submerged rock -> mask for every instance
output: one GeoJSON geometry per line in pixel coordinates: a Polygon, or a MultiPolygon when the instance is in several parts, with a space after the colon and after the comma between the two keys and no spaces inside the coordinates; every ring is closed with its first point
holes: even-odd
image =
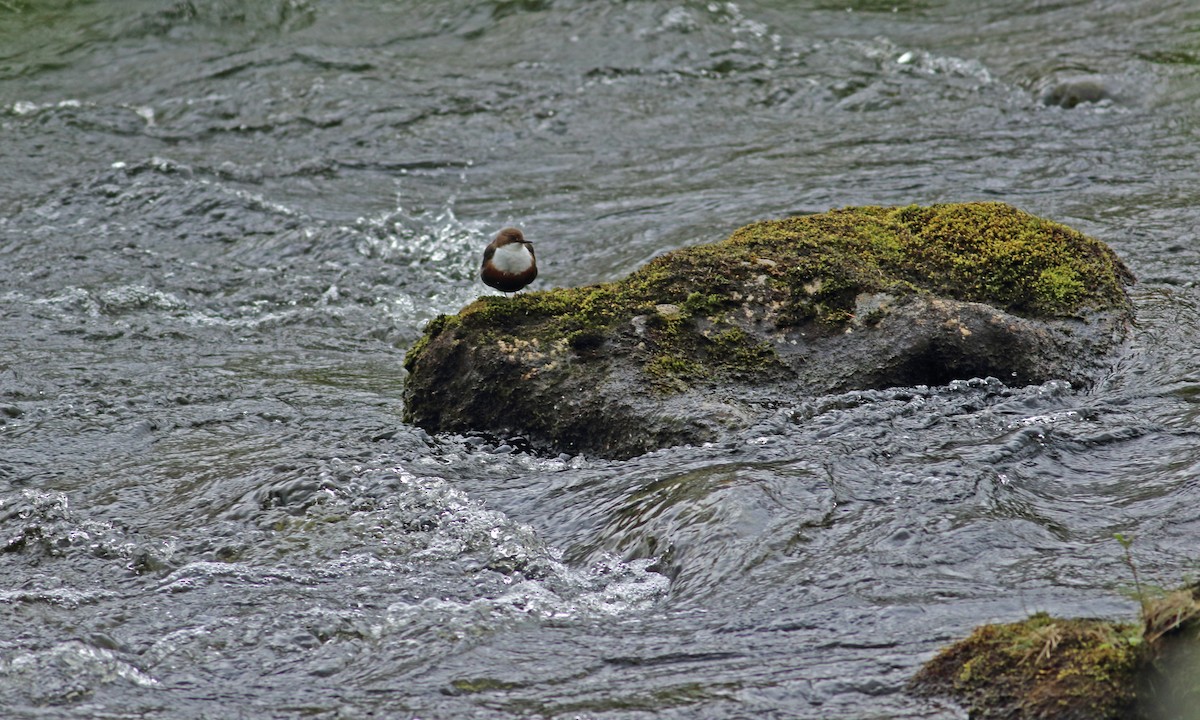
{"type": "Polygon", "coordinates": [[[918,207],[861,207],[747,225],[722,242],[682,249],[657,258],[619,282],[480,299],[453,316],[435,318],[406,357],[406,419],[431,431],[475,431],[520,435],[561,450],[624,457],[671,445],[719,440],[729,430],[747,427],[767,408],[804,397],[857,389],[943,383],[960,378],[995,376],[1010,384],[1038,383],[1055,378],[1086,384],[1105,363],[1105,353],[1123,337],[1133,312],[1124,288],[1134,277],[1107,246],[1063,225],[1040,219],[1001,203],[968,203],[918,207]]]}
{"type": "Polygon", "coordinates": [[[1112,79],[1097,75],[1069,75],[1065,76],[1051,75],[1035,83],[1035,92],[1040,102],[1047,106],[1057,106],[1066,109],[1071,109],[1083,104],[1093,104],[1118,97],[1118,90],[1112,79]]]}

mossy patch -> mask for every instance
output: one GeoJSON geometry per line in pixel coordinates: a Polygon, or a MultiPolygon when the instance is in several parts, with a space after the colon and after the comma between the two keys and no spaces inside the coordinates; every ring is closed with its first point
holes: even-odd
{"type": "Polygon", "coordinates": [[[913,681],[913,688],[921,694],[954,696],[970,708],[972,718],[983,719],[1053,718],[1065,720],[1127,720],[1136,716],[1138,673],[1142,663],[1140,626],[1094,620],[1062,620],[1040,612],[1019,623],[982,625],[967,638],[951,646],[927,663],[913,681]]]}
{"type": "Polygon", "coordinates": [[[659,354],[650,359],[644,366],[644,371],[650,382],[651,387],[659,392],[668,393],[686,390],[690,384],[700,379],[705,378],[707,374],[703,366],[698,363],[670,354],[659,354]]]}
{"type": "Polygon", "coordinates": [[[1089,619],[1058,619],[1041,612],[1021,622],[980,626],[967,638],[947,648],[923,666],[910,683],[915,694],[952,696],[969,708],[971,717],[983,720],[1037,718],[1093,720],[1161,720],[1197,717],[1196,708],[1200,706],[1200,584],[1172,592],[1138,592],[1142,607],[1139,624],[1089,619]]]}
{"type": "Polygon", "coordinates": [[[405,369],[411,372],[415,362],[421,355],[430,342],[438,336],[443,331],[457,327],[460,323],[459,317],[442,314],[430,321],[426,326],[422,335],[406,353],[404,364],[405,369]]]}
{"type": "Polygon", "coordinates": [[[736,231],[727,243],[774,259],[792,296],[803,294],[832,317],[851,310],[853,296],[863,291],[923,290],[955,299],[985,303],[1025,317],[1057,317],[1073,315],[1088,307],[1122,306],[1127,302],[1123,289],[1133,278],[1107,246],[1068,227],[1035,217],[1003,203],[967,203],[929,206],[849,208],[828,213],[753,224],[736,231]]]}

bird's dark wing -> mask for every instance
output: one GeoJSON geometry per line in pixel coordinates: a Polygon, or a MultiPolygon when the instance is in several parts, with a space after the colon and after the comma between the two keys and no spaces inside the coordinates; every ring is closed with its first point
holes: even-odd
{"type": "Polygon", "coordinates": [[[481,268],[484,265],[494,256],[495,250],[490,244],[489,246],[485,248],[481,264],[481,268]]]}

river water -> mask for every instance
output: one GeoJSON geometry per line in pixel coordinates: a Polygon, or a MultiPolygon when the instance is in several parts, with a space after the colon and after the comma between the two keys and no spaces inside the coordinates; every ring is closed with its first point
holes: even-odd
{"type": "Polygon", "coordinates": [[[1192,0],[768,0],[737,2],[566,0],[0,1],[0,691],[6,718],[965,718],[960,708],[904,695],[904,682],[938,647],[982,624],[1038,612],[1132,618],[1131,575],[1114,533],[1129,535],[1142,582],[1171,585],[1196,572],[1200,526],[1200,237],[1200,11],[1192,0]],[[426,321],[489,291],[475,277],[480,250],[497,228],[517,223],[537,245],[541,274],[533,289],[615,280],[667,249],[716,240],[748,221],[847,205],[929,203],[1000,199],[1108,241],[1136,272],[1137,325],[1110,371],[1091,388],[1007,386],[995,378],[810,399],[721,446],[670,448],[626,461],[528,454],[517,440],[431,435],[401,422],[402,357],[426,321]]]}

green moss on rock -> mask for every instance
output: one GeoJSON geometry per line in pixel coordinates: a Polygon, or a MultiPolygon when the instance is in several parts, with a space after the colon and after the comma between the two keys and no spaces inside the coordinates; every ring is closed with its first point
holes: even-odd
{"type": "Polygon", "coordinates": [[[698,363],[670,354],[661,354],[653,357],[644,365],[644,371],[648,377],[651,387],[658,392],[669,393],[686,390],[692,382],[707,376],[703,366],[698,363]]]}
{"type": "Polygon", "coordinates": [[[1143,598],[1140,624],[1088,619],[1058,619],[1041,612],[1017,623],[985,625],[975,629],[967,638],[948,647],[923,666],[910,684],[915,694],[952,696],[970,709],[970,717],[985,720],[1061,719],[1066,720],[1161,720],[1196,717],[1200,699],[1200,585],[1143,598]]]}
{"type": "Polygon", "coordinates": [[[433,432],[481,430],[542,438],[559,448],[621,456],[671,444],[709,442],[752,421],[758,411],[799,396],[896,385],[938,384],[959,378],[995,376],[1024,384],[1058,377],[1084,384],[1121,336],[1132,313],[1124,287],[1133,277],[1104,243],[1001,203],[969,203],[917,207],[860,207],[746,225],[721,242],[684,248],[654,259],[622,280],[590,286],[480,298],[455,315],[436,318],[406,356],[405,418],[433,432]]]}
{"type": "Polygon", "coordinates": [[[658,258],[619,282],[522,294],[512,298],[484,297],[463,309],[455,320],[437,319],[405,360],[409,369],[431,336],[460,324],[485,340],[517,332],[524,338],[567,338],[573,348],[595,347],[605,330],[639,315],[647,317],[645,369],[651,379],[662,377],[664,357],[682,358],[703,368],[690,376],[716,378],[768,370],[773,357],[770,347],[746,337],[724,313],[752,292],[774,310],[773,322],[781,328],[814,321],[831,333],[854,318],[855,299],[863,292],[926,293],[987,304],[1026,317],[1073,316],[1085,308],[1126,306],[1124,287],[1133,277],[1107,246],[1065,226],[1035,217],[1003,203],[965,203],[918,207],[861,207],[751,224],[740,229],[724,242],[681,249],[658,258]]]}
{"type": "Polygon", "coordinates": [[[1040,613],[1018,623],[984,625],[931,660],[914,679],[914,687],[923,694],[951,695],[971,708],[971,717],[983,720],[1035,718],[1053,718],[1065,720],[1127,720],[1135,716],[1137,676],[1141,663],[1139,626],[1094,620],[1062,620],[1040,613]]]}
{"type": "Polygon", "coordinates": [[[1072,316],[1085,307],[1122,306],[1126,301],[1123,287],[1133,278],[1107,246],[1061,224],[1039,218],[1002,203],[964,203],[926,207],[912,206],[897,208],[865,207],[753,224],[738,230],[727,242],[743,255],[772,257],[782,269],[772,276],[795,297],[809,296],[813,303],[827,306],[826,314],[851,311],[853,294],[863,290],[885,291],[919,289],[955,299],[985,303],[1024,317],[1072,316]]]}

